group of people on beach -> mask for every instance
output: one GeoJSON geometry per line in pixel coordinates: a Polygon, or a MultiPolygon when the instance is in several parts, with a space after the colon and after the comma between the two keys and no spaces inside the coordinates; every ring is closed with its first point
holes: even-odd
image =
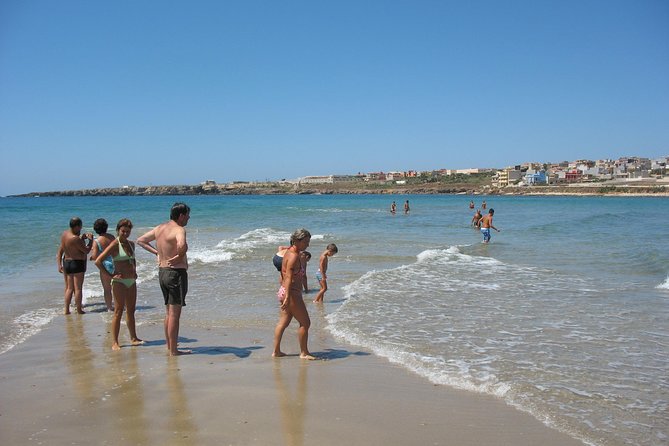
{"type": "MultiPolygon", "coordinates": [[[[99,235],[95,239],[92,233],[82,233],[83,223],[79,217],[70,219],[70,228],[62,233],[57,255],[58,271],[63,274],[65,285],[65,314],[70,314],[70,307],[73,296],[77,313],[84,314],[82,302],[82,292],[88,254],[99,270],[107,310],[113,312],[112,324],[113,350],[120,350],[119,338],[120,326],[124,311],[132,345],[140,345],[145,342],[137,336],[135,318],[137,295],[137,268],[135,252],[135,243],[129,240],[133,224],[127,217],[118,221],[116,229],[117,237],[108,234],[108,223],[102,217],[94,222],[94,231],[99,235]]],[[[164,323],[165,336],[168,352],[173,356],[191,353],[177,348],[181,312],[188,289],[188,266],[187,253],[188,247],[185,228],[190,218],[190,209],[185,203],[175,203],[170,210],[170,220],[157,226],[137,239],[137,244],[157,257],[159,269],[159,282],[166,308],[164,323]]],[[[305,229],[299,229],[291,235],[290,246],[281,246],[272,261],[280,274],[280,287],[277,295],[280,306],[280,316],[274,332],[274,346],[272,356],[277,357],[287,356],[281,350],[281,340],[284,332],[294,318],[299,322],[298,337],[301,359],[317,359],[309,351],[307,345],[310,318],[303,299],[302,290],[308,291],[306,267],[311,255],[307,250],[312,235],[305,229]]],[[[319,258],[319,266],[316,276],[321,288],[313,302],[322,302],[327,288],[328,259],[339,251],[335,244],[329,244],[319,258]]]]}
{"type": "MultiPolygon", "coordinates": [[[[82,233],[83,223],[79,217],[70,219],[70,228],[62,233],[60,245],[57,252],[57,265],[65,280],[65,314],[70,314],[70,307],[73,296],[77,313],[84,314],[82,303],[84,275],[87,268],[87,258],[89,253],[100,273],[107,309],[114,312],[112,320],[113,350],[120,350],[118,338],[124,310],[132,345],[140,345],[144,343],[137,335],[134,315],[137,297],[137,269],[135,253],[135,243],[129,240],[133,225],[128,218],[120,219],[116,226],[117,237],[107,234],[108,224],[102,217],[94,222],[94,231],[99,235],[95,240],[92,233],[82,233]]],[[[188,291],[186,226],[190,217],[190,208],[184,203],[175,203],[170,210],[170,220],[157,226],[137,239],[137,244],[158,257],[159,281],[165,303],[166,312],[164,326],[167,348],[170,356],[191,353],[187,350],[178,350],[177,345],[181,312],[188,291]],[[155,240],[156,246],[151,245],[155,240]]]]}

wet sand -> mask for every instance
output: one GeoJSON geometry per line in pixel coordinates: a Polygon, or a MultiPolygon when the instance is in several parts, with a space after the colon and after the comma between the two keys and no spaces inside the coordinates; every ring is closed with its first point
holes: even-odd
{"type": "Polygon", "coordinates": [[[193,355],[170,358],[166,353],[162,324],[140,325],[137,332],[148,344],[131,348],[125,325],[121,325],[121,352],[112,352],[110,328],[97,314],[59,316],[49,327],[0,357],[0,438],[3,444],[75,445],[79,444],[192,445],[473,445],[578,445],[582,443],[542,424],[531,416],[510,407],[498,398],[437,386],[377,356],[337,341],[320,330],[311,336],[309,349],[327,360],[305,361],[297,357],[296,324],[291,325],[284,336],[283,350],[291,356],[278,359],[271,358],[273,326],[266,330],[230,329],[220,333],[188,326],[185,313],[179,347],[193,349],[193,355]]]}

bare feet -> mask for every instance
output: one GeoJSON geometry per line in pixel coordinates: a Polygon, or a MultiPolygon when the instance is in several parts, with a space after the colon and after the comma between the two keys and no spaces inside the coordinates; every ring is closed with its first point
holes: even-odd
{"type": "Polygon", "coordinates": [[[86,312],[81,309],[77,309],[77,313],[80,314],[86,314],[86,312]]]}
{"type": "Polygon", "coordinates": [[[302,359],[311,360],[315,360],[320,359],[314,356],[309,353],[306,354],[300,354],[300,358],[302,359]]]}
{"type": "Polygon", "coordinates": [[[119,351],[121,348],[119,344],[118,343],[114,343],[112,346],[112,350],[117,351],[119,351]]]}
{"type": "Polygon", "coordinates": [[[176,353],[174,353],[170,352],[170,356],[178,356],[191,354],[193,352],[190,350],[177,350],[176,353]]]}
{"type": "Polygon", "coordinates": [[[145,341],[138,338],[131,340],[131,345],[136,346],[140,345],[144,345],[145,343],[145,341]]]}
{"type": "Polygon", "coordinates": [[[64,315],[70,315],[71,313],[69,309],[67,309],[64,311],[64,315]]]}
{"type": "Polygon", "coordinates": [[[286,354],[280,351],[278,352],[274,352],[272,353],[272,357],[282,357],[286,356],[286,354]]]}

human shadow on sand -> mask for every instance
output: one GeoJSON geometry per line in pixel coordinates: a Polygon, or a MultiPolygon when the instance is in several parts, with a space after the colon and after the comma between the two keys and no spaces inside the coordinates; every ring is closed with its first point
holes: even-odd
{"type": "Polygon", "coordinates": [[[191,348],[193,354],[210,355],[218,355],[231,354],[239,358],[246,358],[250,356],[254,350],[258,350],[266,347],[260,346],[241,347],[225,346],[201,346],[191,348]]]}
{"type": "MultiPolygon", "coordinates": [[[[149,346],[157,346],[166,345],[166,340],[164,339],[158,339],[156,340],[145,340],[144,344],[142,345],[149,346]]],[[[197,342],[197,339],[181,337],[180,338],[179,336],[178,341],[179,344],[184,343],[190,343],[197,342]]]]}
{"type": "Polygon", "coordinates": [[[326,351],[312,352],[312,354],[320,359],[325,360],[329,360],[342,359],[347,358],[351,356],[369,356],[370,353],[361,351],[353,352],[347,350],[339,349],[325,349],[326,351]]]}

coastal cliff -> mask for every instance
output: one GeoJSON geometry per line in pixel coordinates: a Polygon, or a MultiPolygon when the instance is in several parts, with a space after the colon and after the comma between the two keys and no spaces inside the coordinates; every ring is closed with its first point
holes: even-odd
{"type": "Polygon", "coordinates": [[[266,195],[289,194],[443,194],[492,195],[626,195],[669,196],[669,185],[659,184],[636,184],[622,183],[612,184],[600,183],[572,185],[494,188],[489,185],[455,184],[446,185],[433,183],[400,185],[392,183],[328,184],[316,184],[302,185],[287,183],[248,183],[234,184],[180,185],[142,186],[126,186],[114,188],[97,188],[63,191],[35,192],[11,196],[15,197],[122,196],[193,195],[266,195]]]}

